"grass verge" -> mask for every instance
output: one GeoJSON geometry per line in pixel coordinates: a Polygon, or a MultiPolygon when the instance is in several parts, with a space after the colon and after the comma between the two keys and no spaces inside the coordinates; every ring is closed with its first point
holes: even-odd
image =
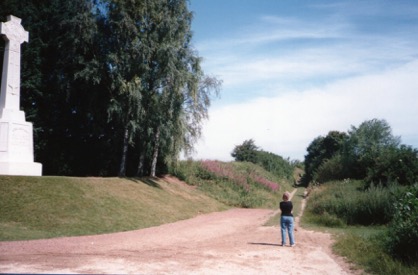
{"type": "Polygon", "coordinates": [[[347,228],[344,233],[336,235],[336,242],[333,247],[334,251],[340,255],[343,256],[353,263],[359,268],[363,269],[365,272],[373,274],[381,274],[383,275],[388,274],[410,275],[417,274],[418,265],[412,266],[395,259],[385,251],[384,245],[382,243],[382,229],[378,228],[374,229],[368,228],[368,234],[360,233],[357,228],[347,228]]]}
{"type": "Polygon", "coordinates": [[[228,209],[227,206],[209,197],[192,187],[184,184],[171,184],[159,179],[88,178],[54,177],[40,177],[0,176],[0,240],[20,240],[106,233],[131,230],[149,227],[193,217],[201,213],[206,213],[228,209]]]}
{"type": "Polygon", "coordinates": [[[385,243],[388,235],[388,227],[383,223],[379,225],[364,222],[364,216],[368,213],[361,212],[361,206],[365,209],[371,209],[369,214],[372,215],[374,211],[378,211],[384,222],[385,218],[381,205],[382,200],[385,204],[390,190],[383,190],[379,188],[372,188],[366,191],[359,187],[362,185],[358,182],[335,182],[314,189],[308,199],[307,207],[301,220],[301,225],[312,230],[327,232],[332,234],[335,240],[333,248],[336,253],[344,257],[358,269],[363,270],[367,273],[376,274],[417,274],[418,264],[408,264],[390,255],[385,243]],[[364,223],[364,226],[354,225],[346,225],[353,221],[359,224],[364,223]],[[346,207],[346,212],[344,215],[341,207],[346,207]],[[346,218],[345,214],[352,214],[346,218]],[[368,200],[364,199],[368,196],[368,200]]]}

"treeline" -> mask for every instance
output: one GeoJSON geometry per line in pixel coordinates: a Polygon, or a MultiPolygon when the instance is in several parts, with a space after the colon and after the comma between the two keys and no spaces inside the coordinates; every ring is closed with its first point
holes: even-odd
{"type": "Polygon", "coordinates": [[[393,183],[404,185],[412,185],[418,182],[418,150],[408,145],[401,144],[400,138],[393,135],[390,125],[384,120],[373,119],[363,122],[357,127],[352,126],[348,132],[330,131],[326,137],[320,136],[311,142],[307,149],[308,154],[305,157],[305,175],[304,182],[310,182],[312,181],[321,183],[332,180],[353,179],[362,179],[369,185],[386,185],[393,183]]]}
{"type": "MultiPolygon", "coordinates": [[[[21,107],[26,112],[26,120],[34,123],[35,159],[43,164],[44,174],[66,175],[125,176],[155,175],[157,171],[164,171],[170,162],[176,160],[181,151],[189,152],[200,134],[202,120],[207,118],[211,95],[219,93],[221,80],[205,75],[201,68],[201,59],[191,45],[192,34],[191,30],[192,14],[188,9],[187,0],[152,0],[142,1],[108,0],[1,0],[0,5],[0,18],[3,23],[10,14],[22,18],[22,24],[29,33],[29,43],[22,44],[21,107]]],[[[5,49],[3,40],[0,44],[0,53],[5,49]]]]}
{"type": "Polygon", "coordinates": [[[320,136],[313,140],[307,149],[308,153],[305,157],[305,174],[303,180],[311,185],[310,190],[313,190],[306,212],[312,221],[328,226],[341,227],[348,225],[385,225],[386,229],[378,237],[354,236],[349,241],[368,244],[364,250],[359,252],[360,256],[366,258],[363,264],[378,274],[391,273],[401,267],[413,271],[418,259],[418,150],[410,146],[401,144],[400,138],[393,135],[391,128],[385,120],[372,119],[362,123],[357,127],[352,126],[350,130],[346,132],[330,131],[326,137],[320,136]],[[389,265],[381,261],[388,256],[391,260],[389,265]],[[369,251],[374,251],[375,255],[372,261],[369,251]],[[369,267],[374,261],[378,261],[373,267],[369,267]],[[322,184],[317,188],[312,183],[322,184]]]}
{"type": "Polygon", "coordinates": [[[262,167],[266,170],[275,175],[282,178],[291,179],[293,174],[294,167],[301,164],[296,162],[292,162],[288,159],[284,159],[283,157],[270,152],[265,151],[258,147],[253,139],[249,139],[251,140],[246,140],[240,145],[235,146],[231,154],[232,157],[234,157],[235,161],[244,162],[250,162],[258,165],[262,167]]]}

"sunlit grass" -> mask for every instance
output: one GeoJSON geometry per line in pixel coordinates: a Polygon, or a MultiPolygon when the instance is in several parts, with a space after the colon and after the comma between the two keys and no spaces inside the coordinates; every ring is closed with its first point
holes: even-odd
{"type": "MultiPolygon", "coordinates": [[[[351,226],[347,225],[347,221],[359,221],[363,223],[364,219],[342,217],[333,211],[342,205],[346,207],[354,205],[346,202],[356,202],[361,206],[367,209],[379,209],[380,201],[388,198],[389,190],[384,190],[377,188],[371,189],[366,192],[361,188],[361,182],[354,182],[350,186],[348,182],[328,184],[314,190],[313,195],[308,198],[308,206],[301,220],[302,227],[317,231],[321,231],[331,233],[335,239],[335,243],[333,248],[336,253],[344,257],[357,268],[372,274],[417,274],[418,265],[411,266],[400,261],[392,257],[388,252],[385,246],[385,241],[388,231],[386,225],[351,226]],[[363,199],[369,194],[369,201],[363,199]],[[321,205],[322,209],[317,209],[321,205]],[[326,201],[327,207],[324,207],[326,201]]],[[[347,213],[354,215],[359,215],[354,209],[347,209],[347,213]]]]}
{"type": "Polygon", "coordinates": [[[365,230],[366,232],[361,231],[356,228],[352,229],[350,228],[341,233],[336,235],[336,241],[333,247],[334,251],[340,255],[346,257],[350,262],[354,263],[365,272],[375,274],[417,274],[418,268],[418,264],[411,266],[404,263],[394,258],[385,251],[383,242],[384,230],[381,228],[369,228],[365,230]]]}
{"type": "Polygon", "coordinates": [[[0,240],[32,239],[105,233],[131,230],[149,227],[193,217],[201,213],[205,213],[227,209],[225,205],[207,196],[191,187],[166,183],[162,180],[107,178],[36,177],[24,177],[0,176],[0,240]]]}
{"type": "Polygon", "coordinates": [[[193,161],[189,160],[180,162],[177,167],[173,168],[171,172],[175,175],[201,190],[210,196],[229,206],[248,208],[264,208],[277,209],[282,190],[289,190],[292,184],[290,180],[276,176],[255,164],[247,162],[224,162],[207,160],[205,161],[193,161]]]}

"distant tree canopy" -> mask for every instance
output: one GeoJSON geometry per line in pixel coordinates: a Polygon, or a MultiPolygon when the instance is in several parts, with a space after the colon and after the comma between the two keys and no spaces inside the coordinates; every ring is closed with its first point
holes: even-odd
{"type": "Polygon", "coordinates": [[[251,162],[259,165],[268,171],[280,177],[291,178],[293,173],[293,165],[287,160],[280,156],[270,152],[263,151],[259,147],[255,145],[255,141],[252,139],[246,140],[240,145],[235,146],[231,154],[232,157],[234,157],[235,161],[247,162],[251,162]]]}
{"type": "MultiPolygon", "coordinates": [[[[181,151],[190,152],[201,133],[201,121],[207,118],[212,95],[218,95],[222,82],[215,77],[205,75],[200,66],[201,59],[191,45],[192,34],[191,30],[192,14],[188,9],[187,0],[160,0],[138,1],[116,0],[2,0],[0,4],[0,19],[3,23],[9,14],[22,18],[22,24],[29,33],[29,42],[22,45],[21,105],[26,114],[26,119],[34,123],[35,159],[43,164],[44,174],[120,176],[131,175],[154,175],[159,171],[163,172],[169,163],[176,160],[181,151]]],[[[0,51],[3,54],[4,44],[1,40],[0,51]]]]}
{"type": "Polygon", "coordinates": [[[257,151],[259,148],[255,145],[255,141],[252,139],[248,140],[246,140],[240,145],[236,145],[231,154],[232,157],[234,157],[235,161],[245,161],[249,162],[256,163],[257,159],[257,151]]]}
{"type": "Polygon", "coordinates": [[[305,166],[306,168],[305,181],[315,181],[322,182],[347,178],[364,179],[369,183],[380,184],[386,185],[390,182],[395,182],[405,185],[411,185],[418,182],[418,150],[408,146],[400,144],[400,138],[393,136],[391,128],[385,120],[372,119],[361,123],[359,127],[352,126],[350,130],[346,133],[342,133],[334,131],[328,133],[326,137],[318,137],[311,142],[307,149],[308,153],[305,157],[305,166]]]}
{"type": "Polygon", "coordinates": [[[330,131],[328,135],[324,137],[320,136],[314,139],[308,147],[307,150],[308,153],[305,157],[305,174],[308,181],[312,180],[313,175],[317,170],[321,164],[330,159],[342,149],[345,142],[348,136],[344,133],[336,131],[330,131]]]}

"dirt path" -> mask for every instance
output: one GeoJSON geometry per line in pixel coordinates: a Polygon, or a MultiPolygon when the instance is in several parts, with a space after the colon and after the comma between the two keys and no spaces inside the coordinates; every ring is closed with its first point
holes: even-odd
{"type": "Polygon", "coordinates": [[[322,274],[351,274],[348,265],[331,253],[330,247],[332,240],[328,234],[309,231],[299,228],[295,233],[296,247],[280,247],[280,226],[267,227],[262,225],[275,211],[260,209],[233,209],[227,211],[202,215],[192,219],[141,230],[112,234],[30,241],[0,242],[0,273],[82,273],[154,274],[322,274]]]}

